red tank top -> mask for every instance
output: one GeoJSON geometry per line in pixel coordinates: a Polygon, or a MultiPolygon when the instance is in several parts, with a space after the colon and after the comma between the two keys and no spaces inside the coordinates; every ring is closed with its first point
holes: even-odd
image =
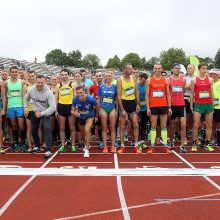
{"type": "Polygon", "coordinates": [[[194,87],[195,97],[195,104],[212,104],[213,101],[211,95],[211,84],[207,75],[204,80],[201,80],[197,75],[196,80],[196,82],[194,87]]]}
{"type": "Polygon", "coordinates": [[[163,77],[160,78],[162,79],[157,80],[154,76],[150,78],[149,93],[149,103],[150,107],[159,107],[168,106],[166,92],[166,79],[163,77]]]}
{"type": "Polygon", "coordinates": [[[185,87],[184,83],[184,79],[181,75],[179,78],[180,79],[175,80],[171,75],[169,78],[170,83],[169,85],[171,97],[171,105],[174,106],[183,106],[185,105],[184,96],[184,91],[185,87]]]}

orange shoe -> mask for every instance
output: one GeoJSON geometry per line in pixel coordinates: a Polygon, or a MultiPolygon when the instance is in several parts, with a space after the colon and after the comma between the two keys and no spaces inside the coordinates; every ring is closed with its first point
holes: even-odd
{"type": "Polygon", "coordinates": [[[142,152],[138,147],[134,147],[134,153],[141,154],[142,154],[142,152]]]}
{"type": "Polygon", "coordinates": [[[152,147],[148,149],[150,150],[147,151],[148,154],[152,154],[155,153],[155,148],[152,147]]]}
{"type": "Polygon", "coordinates": [[[164,147],[163,149],[163,153],[164,152],[168,154],[171,154],[172,152],[168,147],[164,147]]]}
{"type": "Polygon", "coordinates": [[[111,153],[117,153],[117,151],[115,147],[111,147],[111,153]]]}
{"type": "Polygon", "coordinates": [[[103,149],[103,153],[108,153],[108,147],[106,145],[103,149]]]}
{"type": "Polygon", "coordinates": [[[125,149],[125,147],[120,147],[120,149],[116,152],[120,154],[124,153],[125,149]]]}

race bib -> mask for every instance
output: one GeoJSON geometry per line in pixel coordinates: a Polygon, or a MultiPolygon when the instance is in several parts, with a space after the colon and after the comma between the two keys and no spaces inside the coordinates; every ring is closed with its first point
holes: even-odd
{"type": "Polygon", "coordinates": [[[127,96],[129,96],[135,93],[135,92],[133,87],[126,89],[125,94],[127,96]]]}
{"type": "Polygon", "coordinates": [[[153,97],[156,98],[163,97],[164,96],[164,92],[159,90],[155,90],[157,91],[153,91],[153,97]]]}
{"type": "Polygon", "coordinates": [[[178,93],[183,91],[182,87],[180,86],[173,86],[172,88],[172,92],[178,93]]]}
{"type": "Polygon", "coordinates": [[[20,90],[11,90],[10,93],[11,96],[14,97],[20,97],[21,95],[20,90]]]}
{"type": "Polygon", "coordinates": [[[214,105],[219,105],[219,98],[214,98],[214,105]]]}
{"type": "Polygon", "coordinates": [[[105,103],[112,104],[113,102],[113,98],[109,97],[103,97],[102,101],[105,103]]]}
{"type": "Polygon", "coordinates": [[[199,98],[209,98],[210,96],[209,92],[207,91],[200,91],[199,94],[199,98]]]}
{"type": "Polygon", "coordinates": [[[84,115],[89,114],[89,111],[87,110],[81,110],[83,111],[79,111],[79,113],[84,115]]]}
{"type": "Polygon", "coordinates": [[[65,89],[61,89],[60,92],[61,96],[65,96],[70,95],[70,89],[68,88],[63,88],[65,89]]]}
{"type": "Polygon", "coordinates": [[[146,100],[141,100],[140,102],[140,106],[146,106],[146,100]]]}

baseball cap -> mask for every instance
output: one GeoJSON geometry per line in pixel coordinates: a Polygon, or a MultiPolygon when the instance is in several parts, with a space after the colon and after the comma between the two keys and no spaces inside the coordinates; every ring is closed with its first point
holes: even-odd
{"type": "Polygon", "coordinates": [[[220,75],[220,70],[216,68],[212,68],[214,69],[209,70],[209,73],[213,73],[218,74],[220,75]]]}
{"type": "Polygon", "coordinates": [[[178,63],[174,63],[172,66],[172,68],[181,68],[180,64],[178,63]]]}

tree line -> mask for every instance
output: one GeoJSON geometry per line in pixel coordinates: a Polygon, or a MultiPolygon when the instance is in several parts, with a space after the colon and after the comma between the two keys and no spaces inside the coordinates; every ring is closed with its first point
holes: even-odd
{"type": "MultiPolygon", "coordinates": [[[[125,63],[130,63],[134,66],[142,70],[152,70],[155,63],[162,63],[164,70],[170,70],[172,63],[180,63],[186,66],[189,64],[189,59],[186,55],[182,48],[170,48],[169,50],[161,52],[159,57],[152,57],[147,61],[145,57],[141,57],[136,53],[130,53],[126,54],[124,58],[120,59],[116,54],[113,58],[109,58],[106,65],[102,67],[100,58],[95,54],[88,54],[83,57],[81,51],[77,50],[72,51],[67,54],[60,49],[55,49],[46,54],[45,59],[45,63],[49,65],[55,65],[65,67],[65,66],[82,67],[90,69],[95,69],[104,67],[107,68],[112,68],[120,70],[125,63]]],[[[203,58],[196,55],[200,62],[206,62],[209,68],[220,68],[220,48],[219,48],[214,58],[206,57],[203,58]]]]}

